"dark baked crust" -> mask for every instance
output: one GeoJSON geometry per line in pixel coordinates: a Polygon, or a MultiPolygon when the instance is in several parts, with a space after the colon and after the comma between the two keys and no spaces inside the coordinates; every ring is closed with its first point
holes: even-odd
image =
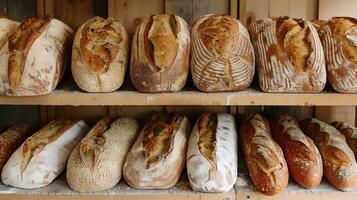
{"type": "Polygon", "coordinates": [[[208,113],[208,112],[201,115],[198,122],[198,134],[199,132],[198,148],[203,156],[205,157],[207,161],[209,161],[213,168],[215,169],[217,168],[216,163],[216,135],[218,123],[218,118],[217,114],[213,113],[208,113]]]}

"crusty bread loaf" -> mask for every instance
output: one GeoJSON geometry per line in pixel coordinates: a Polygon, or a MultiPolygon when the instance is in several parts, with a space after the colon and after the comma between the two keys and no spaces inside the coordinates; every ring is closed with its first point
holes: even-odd
{"type": "Polygon", "coordinates": [[[125,157],[131,146],[134,143],[139,131],[139,125],[137,121],[129,118],[121,118],[115,121],[114,117],[105,117],[96,124],[87,135],[72,152],[67,165],[67,182],[72,189],[79,192],[95,192],[111,188],[119,182],[122,176],[122,169],[125,161],[125,157]]]}
{"type": "Polygon", "coordinates": [[[251,178],[256,190],[266,195],[274,195],[283,191],[287,187],[289,176],[287,164],[284,158],[283,151],[273,139],[270,133],[269,124],[267,120],[258,114],[255,114],[242,121],[241,127],[240,138],[243,149],[243,153],[249,172],[251,178]]]}
{"type": "Polygon", "coordinates": [[[237,179],[237,170],[238,158],[237,154],[238,150],[237,139],[237,135],[234,117],[230,114],[222,113],[218,114],[214,113],[204,113],[198,119],[192,131],[189,141],[187,156],[187,173],[191,186],[195,191],[210,192],[226,192],[232,189],[237,179]]]}
{"type": "Polygon", "coordinates": [[[208,15],[200,17],[194,25],[191,32],[192,42],[192,51],[191,70],[194,83],[199,90],[208,92],[223,91],[234,91],[244,89],[249,87],[254,77],[255,61],[254,52],[247,29],[242,25],[240,21],[228,15],[208,15]]]}
{"type": "Polygon", "coordinates": [[[332,126],[317,119],[313,118],[300,122],[300,127],[309,137],[313,139],[319,150],[322,156],[324,168],[324,175],[329,181],[333,185],[337,188],[343,191],[349,191],[355,189],[357,186],[357,164],[353,152],[348,145],[344,136],[336,129],[332,126]]]}
{"type": "Polygon", "coordinates": [[[295,19],[287,17],[281,17],[272,19],[268,18],[258,20],[249,26],[250,33],[256,53],[257,66],[260,88],[265,92],[320,92],[324,87],[326,83],[326,74],[324,54],[322,46],[317,32],[312,23],[303,19],[295,19]]]}
{"type": "Polygon", "coordinates": [[[123,25],[117,20],[113,18],[104,19],[100,17],[94,17],[82,25],[78,30],[75,37],[72,52],[72,64],[71,68],[73,77],[78,86],[83,90],[89,92],[111,92],[117,90],[123,83],[126,71],[128,59],[128,38],[127,33],[123,25]]]}
{"type": "Polygon", "coordinates": [[[325,53],[326,65],[328,77],[328,81],[336,91],[343,93],[357,93],[357,19],[353,18],[345,17],[335,17],[330,20],[325,22],[321,21],[318,23],[319,27],[319,33],[324,49],[325,53]]]}
{"type": "Polygon", "coordinates": [[[47,16],[45,19],[39,18],[28,18],[9,36],[8,43],[8,52],[9,56],[7,61],[2,61],[2,63],[8,63],[0,67],[0,74],[8,74],[5,79],[2,75],[0,82],[4,83],[1,93],[13,96],[29,96],[40,95],[49,93],[55,89],[65,70],[67,55],[72,39],[72,34],[73,30],[62,22],[47,16]]]}
{"type": "Polygon", "coordinates": [[[173,187],[178,180],[184,167],[187,148],[188,137],[190,130],[190,124],[186,117],[177,115],[172,113],[155,113],[147,123],[140,133],[138,138],[128,154],[123,169],[124,178],[129,185],[135,188],[144,189],[164,189],[173,187]]]}
{"type": "Polygon", "coordinates": [[[318,186],[321,181],[323,174],[323,165],[321,156],[317,148],[312,140],[303,133],[299,126],[298,122],[291,116],[286,114],[271,118],[269,121],[272,135],[274,140],[279,144],[282,149],[289,168],[289,173],[297,183],[306,188],[312,188],[318,186]]]}
{"type": "Polygon", "coordinates": [[[51,122],[26,140],[12,155],[4,167],[1,176],[2,182],[6,185],[20,188],[29,189],[44,187],[51,183],[64,169],[68,158],[71,152],[88,130],[87,125],[82,121],[64,119],[60,119],[51,122]]]}
{"type": "Polygon", "coordinates": [[[29,125],[25,124],[18,124],[11,127],[4,132],[0,134],[0,171],[1,173],[2,169],[10,157],[14,152],[28,137],[31,129],[29,125]]]}
{"type": "Polygon", "coordinates": [[[130,74],[131,80],[138,91],[143,92],[173,92],[181,90],[184,86],[186,82],[189,70],[190,37],[188,25],[181,17],[174,15],[166,15],[152,15],[147,17],[136,30],[133,40],[131,57],[130,74]]]}
{"type": "Polygon", "coordinates": [[[351,148],[355,155],[356,158],[357,156],[357,128],[352,125],[345,122],[336,121],[331,124],[344,135],[349,146],[351,148]]]}

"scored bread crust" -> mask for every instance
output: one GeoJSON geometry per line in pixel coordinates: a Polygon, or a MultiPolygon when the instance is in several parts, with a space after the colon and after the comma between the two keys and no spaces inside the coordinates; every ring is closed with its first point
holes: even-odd
{"type": "Polygon", "coordinates": [[[29,189],[44,187],[51,183],[63,170],[70,154],[73,149],[78,143],[87,131],[88,129],[87,125],[82,121],[64,119],[60,119],[51,122],[26,140],[12,155],[4,167],[1,176],[2,182],[6,185],[20,188],[29,189]]]}
{"type": "Polygon", "coordinates": [[[323,48],[316,30],[312,23],[303,19],[295,19],[287,17],[280,17],[278,18],[267,18],[258,20],[249,26],[249,31],[252,39],[256,54],[257,66],[260,88],[265,92],[320,92],[325,87],[326,81],[326,74],[324,54],[323,48]]]}
{"type": "Polygon", "coordinates": [[[344,135],[349,146],[354,153],[356,158],[357,156],[357,128],[352,125],[348,123],[339,121],[336,121],[331,124],[333,126],[344,135]]]}
{"type": "Polygon", "coordinates": [[[237,166],[238,162],[237,151],[238,146],[237,143],[237,135],[234,117],[232,115],[224,113],[204,113],[199,118],[194,126],[189,140],[187,156],[186,158],[187,162],[187,172],[191,187],[196,191],[207,192],[226,192],[231,190],[237,179],[237,166]]]}
{"type": "Polygon", "coordinates": [[[198,19],[191,30],[192,44],[191,71],[194,83],[199,90],[207,92],[224,91],[232,91],[241,90],[249,87],[254,77],[254,65],[255,61],[254,52],[247,29],[242,25],[240,21],[227,15],[205,15],[198,19]]]}
{"type": "Polygon", "coordinates": [[[284,158],[283,152],[279,145],[274,141],[270,133],[269,124],[267,120],[258,114],[255,114],[242,121],[240,134],[244,157],[247,165],[250,176],[256,190],[266,195],[274,195],[283,191],[287,187],[289,176],[287,164],[284,158]]]}
{"type": "Polygon", "coordinates": [[[97,16],[89,20],[79,28],[75,36],[72,52],[72,64],[71,68],[74,79],[79,87],[83,90],[89,92],[111,92],[117,90],[123,83],[127,67],[128,59],[128,51],[129,47],[128,42],[128,36],[125,28],[118,20],[111,17],[105,19],[97,16]]]}
{"type": "Polygon", "coordinates": [[[284,114],[277,117],[273,117],[269,122],[273,139],[279,144],[283,151],[288,165],[290,177],[291,175],[297,183],[306,188],[312,188],[316,187],[320,184],[323,174],[323,165],[321,156],[316,146],[312,140],[303,133],[299,126],[298,122],[291,116],[287,114],[284,114]]]}
{"type": "Polygon", "coordinates": [[[143,92],[173,92],[180,91],[184,86],[188,77],[189,67],[190,41],[190,37],[189,28],[186,22],[181,17],[174,15],[166,15],[152,15],[147,17],[136,30],[133,41],[131,56],[130,73],[131,80],[138,91],[143,92]]]}
{"type": "Polygon", "coordinates": [[[44,19],[31,17],[26,19],[9,37],[8,47],[9,49],[9,57],[7,65],[1,69],[7,73],[8,77],[5,84],[5,94],[11,96],[30,96],[47,94],[54,90],[62,77],[65,70],[65,66],[67,61],[67,57],[72,39],[73,30],[61,21],[48,16],[44,19]]]}
{"type": "Polygon", "coordinates": [[[122,176],[122,169],[125,161],[125,157],[131,146],[134,143],[139,131],[139,125],[136,120],[128,118],[120,118],[116,120],[111,117],[106,117],[97,123],[86,136],[72,152],[67,165],[67,171],[66,175],[69,186],[75,191],[80,192],[94,192],[112,188],[114,186],[119,182],[122,176]]]}
{"type": "Polygon", "coordinates": [[[4,132],[0,134],[0,171],[1,173],[2,169],[10,157],[14,152],[27,138],[30,134],[31,127],[29,125],[25,124],[18,124],[11,127],[4,132]]]}
{"type": "Polygon", "coordinates": [[[324,48],[326,61],[326,66],[328,74],[328,81],[336,91],[343,93],[357,93],[357,19],[348,17],[335,17],[327,21],[319,23],[319,34],[324,48]]]}
{"type": "Polygon", "coordinates": [[[353,152],[348,145],[344,136],[336,129],[332,126],[317,119],[313,118],[311,119],[303,120],[300,124],[300,126],[304,132],[306,134],[313,139],[319,150],[321,154],[323,160],[324,170],[324,175],[329,181],[333,185],[337,188],[343,191],[350,191],[357,188],[357,165],[355,157],[353,152]]]}
{"type": "Polygon", "coordinates": [[[127,155],[123,170],[124,177],[127,183],[134,188],[145,189],[165,189],[173,187],[177,182],[184,167],[187,148],[188,135],[191,127],[187,118],[182,116],[171,113],[155,113],[141,131],[138,138],[127,155]]]}

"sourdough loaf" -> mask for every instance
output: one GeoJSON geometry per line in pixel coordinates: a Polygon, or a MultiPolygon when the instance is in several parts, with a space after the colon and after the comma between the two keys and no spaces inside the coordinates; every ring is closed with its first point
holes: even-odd
{"type": "Polygon", "coordinates": [[[322,46],[317,32],[312,23],[303,19],[295,19],[287,17],[281,17],[272,19],[268,18],[258,20],[249,26],[250,33],[256,53],[257,66],[260,88],[265,92],[319,92],[324,88],[326,81],[326,74],[324,54],[322,46]]]}
{"type": "Polygon", "coordinates": [[[170,113],[155,113],[147,123],[140,133],[138,138],[133,146],[127,155],[123,170],[124,177],[127,183],[134,188],[147,189],[164,189],[173,187],[178,180],[185,165],[185,158],[187,150],[187,143],[190,130],[190,124],[186,117],[170,113]]]}
{"type": "Polygon", "coordinates": [[[207,15],[201,17],[194,25],[191,32],[192,42],[192,51],[191,70],[194,83],[199,90],[208,92],[223,91],[234,91],[244,89],[249,87],[254,77],[254,67],[255,61],[254,52],[247,29],[242,25],[240,21],[227,15],[207,15]]]}
{"type": "Polygon", "coordinates": [[[70,43],[72,39],[72,29],[60,21],[50,17],[43,18],[35,18],[31,17],[26,19],[9,37],[8,42],[8,59],[1,62],[5,64],[0,66],[0,70],[1,78],[0,82],[4,83],[1,93],[12,96],[29,96],[40,95],[49,93],[55,89],[65,70],[66,60],[67,54],[70,47],[70,43]],[[7,78],[2,75],[7,73],[7,78]]]}
{"type": "Polygon", "coordinates": [[[190,37],[188,24],[181,17],[174,15],[166,15],[152,15],[147,17],[136,30],[133,40],[131,57],[130,74],[131,80],[138,91],[143,92],[173,92],[181,90],[184,86],[186,82],[189,70],[190,37]]]}
{"type": "Polygon", "coordinates": [[[115,118],[111,117],[105,117],[96,124],[87,135],[72,152],[67,165],[67,181],[69,185],[74,191],[83,192],[95,192],[111,188],[118,183],[122,176],[122,169],[125,161],[125,157],[131,146],[134,143],[139,130],[139,125],[137,121],[129,118],[121,118],[115,121],[115,118]]]}
{"type": "Polygon", "coordinates": [[[300,122],[300,126],[304,133],[311,137],[315,142],[322,156],[324,168],[324,175],[329,181],[333,185],[337,188],[343,191],[349,191],[355,189],[357,186],[357,164],[353,152],[348,145],[344,136],[336,129],[332,126],[317,119],[313,118],[300,122]]]}
{"type": "Polygon", "coordinates": [[[326,22],[321,21],[318,23],[319,29],[319,34],[324,48],[328,78],[329,82],[336,91],[343,93],[357,93],[357,21],[355,18],[341,17],[335,17],[330,20],[326,22]]]}
{"type": "Polygon", "coordinates": [[[290,115],[285,114],[273,118],[269,120],[270,124],[271,132],[274,140],[279,144],[283,151],[289,168],[289,173],[297,183],[306,188],[312,188],[318,186],[321,181],[323,174],[323,168],[322,159],[320,154],[317,148],[312,140],[303,133],[299,126],[298,122],[290,115]]]}
{"type": "Polygon", "coordinates": [[[242,121],[241,128],[240,139],[243,149],[243,153],[249,172],[251,178],[256,190],[266,195],[274,195],[283,191],[287,187],[289,175],[287,164],[284,158],[283,151],[273,139],[270,133],[269,124],[267,120],[258,114],[255,114],[242,121]]]}
{"type": "Polygon", "coordinates": [[[87,131],[88,129],[87,125],[82,121],[71,120],[67,119],[60,119],[51,122],[26,140],[12,155],[4,167],[1,176],[2,182],[6,185],[20,188],[29,189],[44,187],[51,183],[62,171],[65,167],[68,158],[71,152],[87,131]]]}
{"type": "Polygon", "coordinates": [[[333,126],[344,135],[349,146],[351,148],[355,155],[356,158],[357,156],[357,128],[352,125],[348,123],[339,121],[336,121],[332,123],[333,126]]]}
{"type": "Polygon", "coordinates": [[[187,170],[188,176],[191,186],[195,191],[210,192],[226,192],[231,190],[237,179],[237,167],[238,161],[237,152],[237,135],[234,117],[232,115],[223,113],[218,114],[214,113],[205,113],[200,116],[193,129],[189,140],[187,156],[187,170]]]}
{"type": "Polygon", "coordinates": [[[100,17],[94,17],[82,25],[78,30],[75,36],[72,52],[72,63],[71,67],[74,80],[81,89],[88,92],[111,92],[117,90],[123,83],[127,66],[128,56],[128,38],[127,33],[123,25],[117,20],[113,18],[104,19],[100,17]]]}
{"type": "Polygon", "coordinates": [[[27,139],[30,134],[30,130],[31,130],[30,126],[26,124],[18,124],[11,127],[4,132],[0,134],[0,172],[1,172],[4,166],[10,157],[19,146],[27,139]]]}

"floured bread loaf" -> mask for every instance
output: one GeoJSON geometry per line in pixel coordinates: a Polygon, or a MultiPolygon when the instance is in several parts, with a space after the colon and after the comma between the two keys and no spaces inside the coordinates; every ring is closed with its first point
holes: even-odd
{"type": "Polygon", "coordinates": [[[194,83],[199,90],[207,92],[224,91],[234,91],[244,89],[249,87],[254,77],[255,61],[254,52],[247,29],[242,25],[240,21],[227,15],[208,15],[200,17],[192,28],[191,32],[192,42],[192,51],[191,70],[194,83]]]}
{"type": "Polygon", "coordinates": [[[190,39],[189,27],[185,21],[181,17],[174,15],[166,15],[152,15],[147,17],[136,30],[133,40],[131,57],[130,74],[131,80],[138,91],[143,92],[175,92],[181,90],[184,86],[188,77],[189,67],[190,39]]]}
{"type": "Polygon", "coordinates": [[[165,189],[173,187],[178,180],[184,167],[187,147],[188,136],[190,132],[190,124],[186,117],[170,113],[155,113],[147,123],[140,133],[138,138],[128,154],[123,169],[124,178],[129,185],[135,188],[144,189],[165,189]]]}
{"type": "Polygon", "coordinates": [[[332,125],[345,136],[347,142],[350,148],[351,148],[355,155],[356,158],[357,156],[357,128],[354,126],[348,123],[339,121],[336,121],[331,124],[332,125]]]}
{"type": "Polygon", "coordinates": [[[117,20],[113,18],[104,19],[100,17],[94,17],[82,25],[78,30],[75,37],[72,53],[72,63],[71,67],[74,80],[81,89],[88,92],[111,92],[117,90],[123,83],[126,71],[128,58],[128,38],[127,33],[123,25],[117,20]]]}
{"type": "Polygon", "coordinates": [[[67,165],[67,180],[70,187],[74,190],[80,192],[95,192],[111,188],[118,183],[122,176],[122,170],[125,160],[126,155],[138,135],[139,125],[137,121],[129,118],[121,118],[115,121],[115,118],[111,117],[105,117],[96,124],[87,135],[72,152],[67,165]]]}
{"type": "Polygon", "coordinates": [[[264,92],[320,92],[324,87],[326,83],[326,74],[324,54],[322,46],[317,32],[312,23],[303,19],[295,19],[287,17],[281,17],[272,19],[268,18],[258,20],[249,26],[250,35],[255,49],[256,55],[258,75],[260,87],[264,92]]]}
{"type": "Polygon", "coordinates": [[[25,141],[12,155],[4,167],[1,176],[2,182],[6,185],[20,188],[29,189],[44,187],[51,183],[64,169],[69,156],[72,151],[88,130],[87,125],[82,121],[64,119],[60,119],[51,122],[25,141]]]}
{"type": "Polygon", "coordinates": [[[201,115],[193,128],[189,141],[187,156],[187,170],[188,176],[191,186],[195,191],[210,192],[226,192],[231,190],[237,179],[237,171],[238,159],[237,155],[238,151],[237,139],[237,135],[234,117],[229,114],[205,113],[201,115]]]}
{"type": "Polygon", "coordinates": [[[31,17],[26,19],[9,37],[8,42],[8,57],[7,61],[3,60],[4,65],[0,65],[0,74],[7,74],[7,77],[0,76],[0,82],[4,83],[1,93],[12,96],[30,96],[47,94],[54,90],[59,82],[65,70],[66,61],[72,39],[73,30],[68,26],[59,20],[49,17],[43,18],[35,18],[31,17]]]}
{"type": "Polygon", "coordinates": [[[355,18],[341,17],[335,17],[330,20],[325,22],[321,21],[318,24],[319,28],[319,34],[324,48],[325,54],[326,64],[328,75],[328,81],[336,91],[343,93],[357,93],[357,21],[355,18]]]}

